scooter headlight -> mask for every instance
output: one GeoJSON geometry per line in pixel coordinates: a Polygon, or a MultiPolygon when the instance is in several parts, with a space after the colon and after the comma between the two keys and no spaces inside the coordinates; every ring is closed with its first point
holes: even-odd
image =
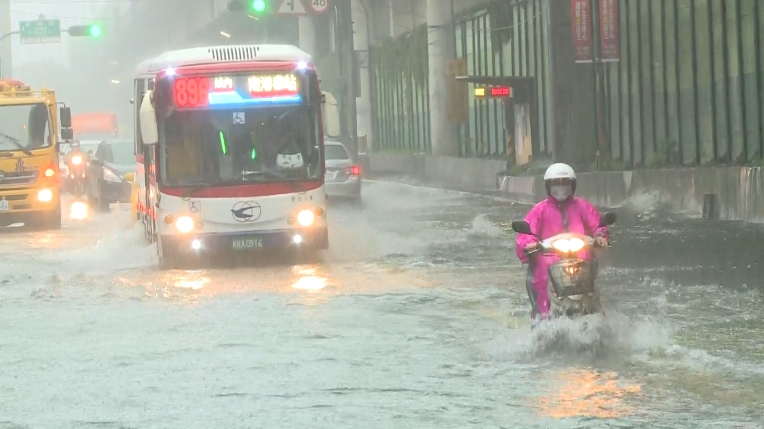
{"type": "Polygon", "coordinates": [[[72,157],[72,163],[75,165],[80,165],[82,162],[82,157],[78,155],[76,155],[72,157]]]}
{"type": "Polygon", "coordinates": [[[577,238],[573,238],[569,240],[568,239],[569,247],[571,252],[576,252],[581,250],[585,245],[585,244],[581,239],[577,238]]]}
{"type": "Polygon", "coordinates": [[[560,239],[553,242],[552,247],[556,250],[563,253],[576,252],[580,250],[584,247],[585,243],[580,239],[576,238],[570,239],[560,239]]]}

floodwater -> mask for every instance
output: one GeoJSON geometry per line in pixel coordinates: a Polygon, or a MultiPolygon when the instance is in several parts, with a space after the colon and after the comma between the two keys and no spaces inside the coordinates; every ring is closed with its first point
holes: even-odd
{"type": "Polygon", "coordinates": [[[159,272],[153,248],[145,246],[125,207],[68,220],[59,233],[15,231],[0,235],[0,327],[0,428],[267,428],[279,427],[352,428],[761,428],[764,399],[764,355],[762,319],[762,270],[757,261],[760,227],[667,217],[645,204],[620,211],[613,248],[602,258],[601,287],[607,314],[582,321],[558,321],[530,331],[523,269],[515,259],[509,221],[524,214],[528,207],[486,197],[379,182],[366,184],[364,208],[340,205],[329,208],[331,248],[319,263],[306,265],[275,264],[223,269],[159,272]]]}

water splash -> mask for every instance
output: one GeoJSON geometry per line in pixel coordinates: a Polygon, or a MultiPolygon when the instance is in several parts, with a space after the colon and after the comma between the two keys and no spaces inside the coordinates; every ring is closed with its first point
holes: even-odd
{"type": "Polygon", "coordinates": [[[472,220],[471,225],[467,232],[470,234],[479,234],[494,238],[504,237],[508,234],[501,228],[489,220],[486,214],[480,214],[472,220]]]}
{"type": "Polygon", "coordinates": [[[671,345],[671,331],[663,325],[647,319],[632,319],[625,315],[612,311],[605,314],[592,315],[574,319],[564,318],[542,322],[532,329],[527,318],[525,324],[505,332],[494,338],[488,348],[489,353],[497,360],[514,360],[522,362],[550,359],[558,360],[563,357],[566,361],[583,357],[588,358],[604,358],[617,356],[625,358],[663,348],[671,345]]]}

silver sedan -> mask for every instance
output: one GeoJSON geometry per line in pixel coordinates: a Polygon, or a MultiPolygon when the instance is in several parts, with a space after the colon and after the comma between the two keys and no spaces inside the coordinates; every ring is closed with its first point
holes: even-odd
{"type": "Polygon", "coordinates": [[[325,161],[326,169],[325,182],[327,195],[330,197],[352,198],[360,202],[362,183],[360,166],[354,162],[348,151],[342,143],[335,141],[325,140],[325,161]]]}

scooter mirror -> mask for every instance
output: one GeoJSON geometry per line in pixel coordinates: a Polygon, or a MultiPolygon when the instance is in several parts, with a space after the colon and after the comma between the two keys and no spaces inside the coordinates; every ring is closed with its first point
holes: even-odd
{"type": "Polygon", "coordinates": [[[532,235],[533,235],[529,224],[525,221],[522,220],[512,221],[512,230],[519,234],[532,235]]]}
{"type": "Polygon", "coordinates": [[[608,226],[612,225],[616,222],[617,218],[617,214],[610,212],[606,212],[602,217],[600,226],[608,226]]]}

